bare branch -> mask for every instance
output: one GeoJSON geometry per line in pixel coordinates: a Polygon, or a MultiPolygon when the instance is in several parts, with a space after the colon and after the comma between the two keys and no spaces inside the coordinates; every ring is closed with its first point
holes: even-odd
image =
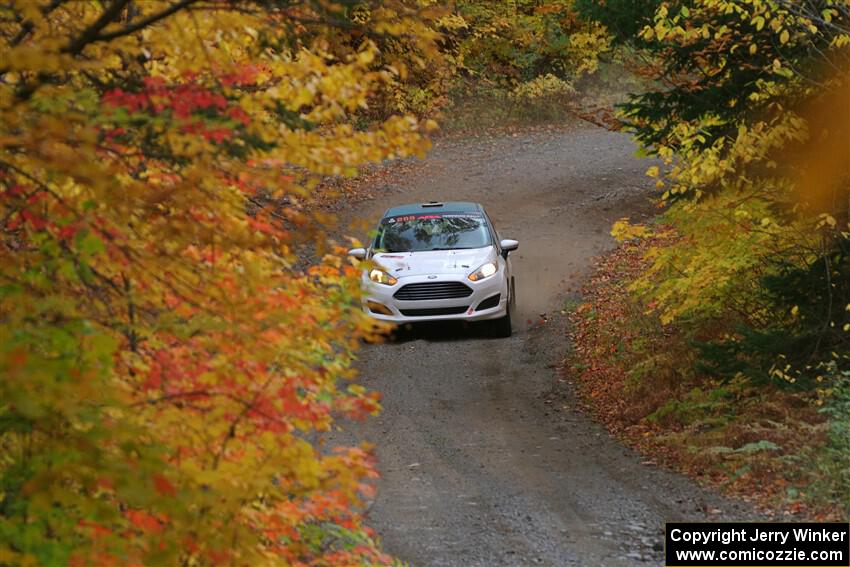
{"type": "Polygon", "coordinates": [[[114,0],[112,4],[107,8],[104,11],[98,19],[81,33],[78,37],[70,42],[62,51],[74,55],[78,55],[90,43],[96,39],[103,28],[118,19],[121,13],[127,6],[131,0],[114,0]]]}
{"type": "Polygon", "coordinates": [[[188,7],[200,0],[181,0],[158,13],[148,16],[122,28],[114,31],[97,34],[92,40],[92,42],[107,41],[132,34],[142,29],[170,16],[188,7]]]}

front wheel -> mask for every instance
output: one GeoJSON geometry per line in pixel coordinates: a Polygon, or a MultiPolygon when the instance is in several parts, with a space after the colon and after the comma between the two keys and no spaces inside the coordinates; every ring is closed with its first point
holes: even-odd
{"type": "Polygon", "coordinates": [[[492,322],[493,327],[493,336],[500,338],[507,338],[511,336],[512,332],[512,327],[510,311],[509,309],[505,316],[492,322]]]}
{"type": "Polygon", "coordinates": [[[510,285],[506,313],[503,317],[492,322],[494,336],[501,338],[507,338],[511,336],[512,332],[511,312],[514,311],[516,298],[515,293],[515,284],[513,276],[510,281],[510,285]]]}

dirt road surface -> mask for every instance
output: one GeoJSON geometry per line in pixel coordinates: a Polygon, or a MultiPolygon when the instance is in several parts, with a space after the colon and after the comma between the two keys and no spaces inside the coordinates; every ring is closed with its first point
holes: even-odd
{"type": "Polygon", "coordinates": [[[646,210],[651,181],[643,175],[648,164],[634,156],[635,148],[629,137],[582,125],[566,130],[440,142],[417,171],[380,190],[350,215],[375,221],[389,205],[432,200],[473,200],[484,204],[503,238],[518,238],[521,247],[513,256],[518,292],[517,329],[511,339],[489,339],[480,329],[441,324],[401,333],[394,342],[366,347],[358,361],[363,384],[384,393],[383,414],[363,424],[347,424],[345,436],[376,443],[382,477],[367,517],[390,553],[417,566],[581,565],[585,566],[656,565],[661,562],[664,521],[724,519],[749,515],[744,508],[701,489],[685,478],[643,463],[640,456],[622,446],[577,408],[567,377],[559,376],[557,368],[568,348],[562,311],[570,291],[591,268],[592,258],[615,244],[607,233],[615,219],[646,210]]]}

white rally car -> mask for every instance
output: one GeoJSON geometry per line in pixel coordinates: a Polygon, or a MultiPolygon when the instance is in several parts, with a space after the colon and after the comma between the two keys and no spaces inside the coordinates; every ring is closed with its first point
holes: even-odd
{"type": "Polygon", "coordinates": [[[364,309],[374,318],[399,324],[439,320],[491,321],[496,334],[506,337],[511,335],[511,313],[514,307],[516,294],[509,253],[519,247],[516,240],[500,239],[482,206],[476,203],[462,202],[430,203],[400,206],[389,209],[380,221],[375,238],[369,248],[356,248],[349,251],[351,256],[361,259],[371,259],[375,266],[363,272],[364,309]]]}

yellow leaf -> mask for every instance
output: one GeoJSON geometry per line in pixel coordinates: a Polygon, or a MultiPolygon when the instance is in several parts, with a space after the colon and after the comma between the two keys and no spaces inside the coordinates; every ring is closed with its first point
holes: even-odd
{"type": "Polygon", "coordinates": [[[616,240],[621,241],[629,240],[635,238],[643,238],[651,234],[649,230],[643,225],[633,225],[630,223],[628,218],[622,218],[617,221],[613,225],[610,233],[616,240]]]}

